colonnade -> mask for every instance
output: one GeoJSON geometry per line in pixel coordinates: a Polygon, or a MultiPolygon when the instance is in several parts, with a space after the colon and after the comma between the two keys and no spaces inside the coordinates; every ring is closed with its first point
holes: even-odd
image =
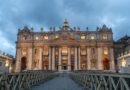
{"type": "MultiPolygon", "coordinates": [[[[58,50],[58,71],[61,71],[65,69],[63,69],[62,58],[62,47],[49,46],[48,49],[48,70],[56,70],[56,61],[55,55],[57,48],[58,50]]],[[[81,70],[81,46],[74,46],[73,48],[74,50],[74,59],[73,70],[81,70]]],[[[103,48],[101,47],[97,47],[96,50],[96,54],[95,52],[96,58],[96,63],[97,67],[96,70],[103,70],[103,61],[102,63],[103,55],[103,48]]],[[[30,48],[28,49],[27,60],[27,68],[28,70],[32,70],[33,68],[33,52],[32,48],[30,48]]],[[[91,61],[91,47],[87,47],[85,48],[86,52],[86,60],[87,70],[92,70],[91,61]]],[[[38,59],[39,61],[39,65],[38,69],[40,70],[44,70],[43,61],[44,61],[44,57],[43,53],[44,49],[40,47],[38,51],[39,51],[38,59]]],[[[66,46],[67,48],[67,62],[66,66],[67,68],[66,70],[70,71],[72,70],[71,65],[72,65],[71,58],[71,49],[72,47],[66,46]]],[[[110,60],[109,64],[110,66],[110,70],[115,70],[114,62],[113,49],[114,48],[110,48],[109,51],[110,60]]],[[[22,57],[21,53],[21,49],[17,49],[17,55],[18,53],[17,57],[16,66],[17,70],[15,71],[20,71],[21,68],[19,67],[21,64],[21,59],[19,57],[23,58],[22,57]]]]}

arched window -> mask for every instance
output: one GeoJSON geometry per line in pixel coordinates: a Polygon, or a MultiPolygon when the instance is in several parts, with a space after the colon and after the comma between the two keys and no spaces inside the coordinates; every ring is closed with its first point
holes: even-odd
{"type": "Polygon", "coordinates": [[[44,38],[46,41],[48,39],[48,35],[45,35],[44,38]]]}
{"type": "Polygon", "coordinates": [[[80,38],[84,40],[86,38],[84,34],[83,35],[82,34],[80,38]]]}

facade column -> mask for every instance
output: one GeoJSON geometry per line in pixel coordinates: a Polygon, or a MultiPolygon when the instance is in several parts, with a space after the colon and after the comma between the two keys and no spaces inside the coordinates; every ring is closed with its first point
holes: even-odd
{"type": "Polygon", "coordinates": [[[90,55],[90,47],[87,47],[87,69],[90,70],[91,68],[90,55]]]}
{"type": "Polygon", "coordinates": [[[19,48],[15,49],[17,50],[16,53],[16,68],[15,72],[20,72],[21,68],[21,49],[19,48]]]}
{"type": "Polygon", "coordinates": [[[32,70],[33,69],[32,66],[33,62],[32,64],[32,48],[29,48],[28,51],[28,66],[27,64],[28,70],[32,70]]]}
{"type": "Polygon", "coordinates": [[[42,70],[46,70],[45,66],[44,65],[44,48],[42,48],[42,70]]]}
{"type": "Polygon", "coordinates": [[[36,48],[32,47],[32,70],[36,69],[34,67],[34,63],[35,53],[35,49],[36,48]]]}
{"type": "Polygon", "coordinates": [[[71,69],[71,65],[70,54],[70,46],[68,49],[68,68],[69,72],[71,69]]]}
{"type": "Polygon", "coordinates": [[[39,48],[39,68],[41,71],[43,66],[42,55],[42,48],[39,48]]]}
{"type": "Polygon", "coordinates": [[[114,52],[113,48],[110,48],[110,64],[109,62],[110,66],[110,70],[115,71],[115,65],[114,56],[114,52]]]}
{"type": "Polygon", "coordinates": [[[74,70],[77,70],[77,47],[75,47],[75,57],[74,66],[74,70]]]}
{"type": "Polygon", "coordinates": [[[49,70],[51,70],[51,47],[49,47],[49,70]]]}
{"type": "Polygon", "coordinates": [[[58,68],[60,72],[61,70],[61,47],[59,47],[59,67],[58,68]]]}
{"type": "Polygon", "coordinates": [[[97,63],[98,59],[98,48],[96,46],[95,51],[95,56],[94,57],[95,63],[96,67],[95,65],[95,70],[99,69],[98,68],[98,61],[97,63]]]}
{"type": "Polygon", "coordinates": [[[81,63],[81,59],[80,56],[81,58],[80,54],[81,56],[80,51],[80,45],[78,48],[78,70],[81,70],[81,66],[80,68],[81,63]]]}
{"type": "Polygon", "coordinates": [[[55,47],[53,47],[52,50],[52,70],[55,70],[55,47]]]}
{"type": "Polygon", "coordinates": [[[98,70],[103,70],[103,63],[102,58],[103,52],[102,47],[98,47],[98,70]]]}

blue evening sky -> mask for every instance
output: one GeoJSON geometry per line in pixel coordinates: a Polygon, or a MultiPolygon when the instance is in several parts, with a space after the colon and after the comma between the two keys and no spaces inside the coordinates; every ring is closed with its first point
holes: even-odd
{"type": "Polygon", "coordinates": [[[41,26],[42,28],[43,26],[46,31],[51,26],[59,27],[63,25],[63,22],[65,18],[67,18],[71,27],[73,28],[74,26],[78,27],[79,26],[83,31],[87,26],[91,30],[96,30],[97,25],[98,26],[100,27],[104,24],[108,25],[107,26],[112,28],[114,35],[113,33],[114,40],[116,40],[125,35],[130,35],[130,0],[0,0],[0,46],[0,50],[7,52],[13,55],[15,55],[16,50],[15,49],[15,43],[17,35],[18,29],[18,28],[22,28],[26,25],[30,27],[29,28],[33,27],[35,31],[40,31],[41,26]]]}

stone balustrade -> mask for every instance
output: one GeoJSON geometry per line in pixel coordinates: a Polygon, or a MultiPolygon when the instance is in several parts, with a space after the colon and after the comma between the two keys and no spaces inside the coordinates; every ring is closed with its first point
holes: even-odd
{"type": "Polygon", "coordinates": [[[70,74],[70,77],[77,83],[78,83],[83,86],[85,90],[130,90],[130,74],[124,74],[114,73],[110,71],[111,72],[97,71],[76,71],[78,72],[74,72],[70,74]]]}
{"type": "Polygon", "coordinates": [[[18,73],[14,73],[9,75],[6,73],[0,73],[0,90],[24,90],[22,89],[30,90],[32,86],[37,85],[41,83],[47,82],[46,81],[51,79],[57,75],[54,71],[52,71],[54,72],[50,71],[34,70],[32,71],[27,71],[18,73]]]}

